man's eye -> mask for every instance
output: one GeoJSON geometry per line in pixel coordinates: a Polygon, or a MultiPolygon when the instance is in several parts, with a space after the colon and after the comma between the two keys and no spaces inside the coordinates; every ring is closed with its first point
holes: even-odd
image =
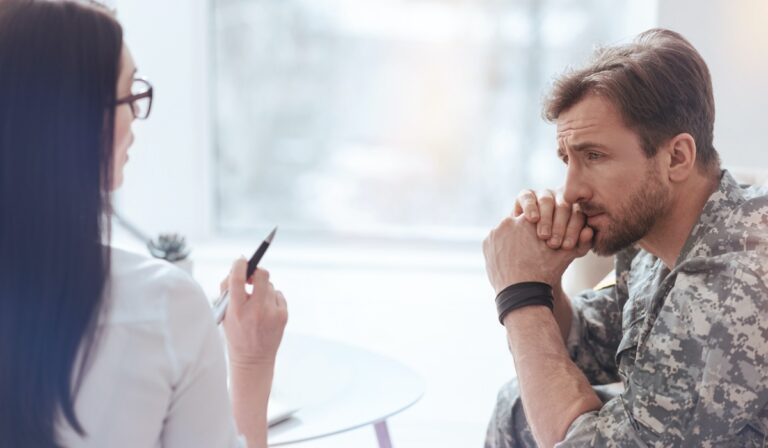
{"type": "Polygon", "coordinates": [[[596,160],[601,158],[602,156],[602,154],[595,152],[588,152],[587,155],[587,159],[590,160],[596,160]]]}
{"type": "Polygon", "coordinates": [[[563,154],[561,154],[560,157],[563,163],[567,165],[568,163],[568,156],[563,154]]]}

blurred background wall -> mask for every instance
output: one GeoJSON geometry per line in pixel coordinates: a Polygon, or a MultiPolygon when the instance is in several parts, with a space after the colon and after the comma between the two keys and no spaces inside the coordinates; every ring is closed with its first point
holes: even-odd
{"type": "MultiPolygon", "coordinates": [[[[213,88],[215,71],[212,64],[215,2],[202,0],[152,2],[148,0],[113,0],[127,31],[126,38],[138,61],[140,69],[156,84],[157,96],[152,120],[135,125],[137,140],[128,169],[128,181],[118,196],[119,208],[144,226],[154,230],[180,230],[194,237],[210,237],[216,228],[216,166],[213,88]]],[[[768,166],[768,153],[762,150],[761,127],[762,113],[768,105],[768,95],[763,80],[768,78],[768,30],[762,25],[768,17],[768,4],[758,0],[731,2],[724,0],[663,0],[656,2],[630,2],[626,6],[642,12],[630,14],[637,24],[624,26],[623,38],[630,37],[638,27],[653,23],[679,31],[689,38],[706,59],[712,72],[717,110],[715,141],[726,165],[768,166]]],[[[544,83],[556,74],[557,70],[538,73],[544,83]]],[[[584,43],[580,54],[588,54],[592,45],[611,42],[584,43]]],[[[535,107],[541,92],[534,92],[529,98],[535,107]]],[[[544,126],[536,115],[531,124],[544,126]]],[[[217,2],[223,5],[236,2],[217,2]]]]}
{"type": "Polygon", "coordinates": [[[713,80],[716,106],[715,144],[725,164],[730,165],[768,167],[768,155],[762,137],[765,113],[768,103],[768,27],[764,26],[768,18],[768,3],[757,0],[733,2],[722,0],[661,0],[659,4],[659,25],[679,31],[689,39],[700,52],[709,65],[713,80]]]}

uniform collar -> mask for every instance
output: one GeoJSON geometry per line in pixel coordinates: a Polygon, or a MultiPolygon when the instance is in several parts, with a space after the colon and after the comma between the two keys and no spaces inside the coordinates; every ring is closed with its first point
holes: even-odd
{"type": "Polygon", "coordinates": [[[745,235],[743,226],[733,225],[733,219],[742,205],[748,200],[745,189],[741,187],[727,170],[722,170],[718,189],[711,194],[704,206],[697,222],[694,226],[676,262],[676,266],[695,257],[708,257],[734,251],[745,235]]]}

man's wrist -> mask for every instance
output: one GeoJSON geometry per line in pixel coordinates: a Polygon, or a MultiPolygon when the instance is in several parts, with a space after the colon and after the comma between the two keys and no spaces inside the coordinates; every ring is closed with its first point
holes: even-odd
{"type": "Polygon", "coordinates": [[[561,287],[562,283],[562,272],[559,276],[549,269],[544,269],[543,273],[540,269],[535,269],[534,262],[531,265],[521,269],[517,272],[506,272],[504,277],[494,286],[497,287],[497,293],[509,286],[515,284],[527,282],[539,282],[547,284],[553,288],[561,287]]]}
{"type": "Polygon", "coordinates": [[[545,306],[552,310],[554,306],[554,301],[551,288],[548,284],[541,282],[521,282],[509,286],[498,293],[495,300],[498,314],[499,322],[503,324],[504,319],[507,314],[521,308],[533,306],[545,306]]]}
{"type": "Polygon", "coordinates": [[[562,282],[559,280],[555,282],[551,283],[553,295],[555,302],[557,302],[563,298],[567,296],[566,295],[562,286],[562,282]]]}
{"type": "Polygon", "coordinates": [[[517,284],[534,282],[539,283],[543,283],[551,286],[552,288],[557,283],[550,280],[541,275],[517,275],[519,276],[511,277],[506,279],[497,286],[495,286],[495,290],[497,294],[498,294],[509,287],[517,284]]]}
{"type": "Polygon", "coordinates": [[[552,312],[547,307],[541,306],[529,306],[514,310],[506,314],[502,322],[505,327],[509,328],[509,326],[515,326],[518,321],[552,316],[552,312]]]}

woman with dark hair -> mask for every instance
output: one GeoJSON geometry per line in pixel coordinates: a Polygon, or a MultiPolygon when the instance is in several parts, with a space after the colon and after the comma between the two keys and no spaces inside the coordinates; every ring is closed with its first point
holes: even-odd
{"type": "Polygon", "coordinates": [[[122,29],[110,13],[100,7],[73,1],[0,0],[0,447],[242,447],[244,437],[249,447],[266,447],[266,406],[273,374],[275,357],[287,318],[285,298],[273,288],[265,271],[259,270],[247,280],[245,259],[236,260],[222,286],[230,289],[231,301],[224,323],[228,346],[232,404],[227,393],[225,357],[205,294],[191,278],[173,265],[109,247],[101,241],[109,238],[110,192],[120,186],[132,139],[131,122],[149,115],[153,91],[148,82],[137,77],[134,62],[122,39],[122,29]],[[253,292],[247,293],[245,283],[253,283],[253,292]]]}

